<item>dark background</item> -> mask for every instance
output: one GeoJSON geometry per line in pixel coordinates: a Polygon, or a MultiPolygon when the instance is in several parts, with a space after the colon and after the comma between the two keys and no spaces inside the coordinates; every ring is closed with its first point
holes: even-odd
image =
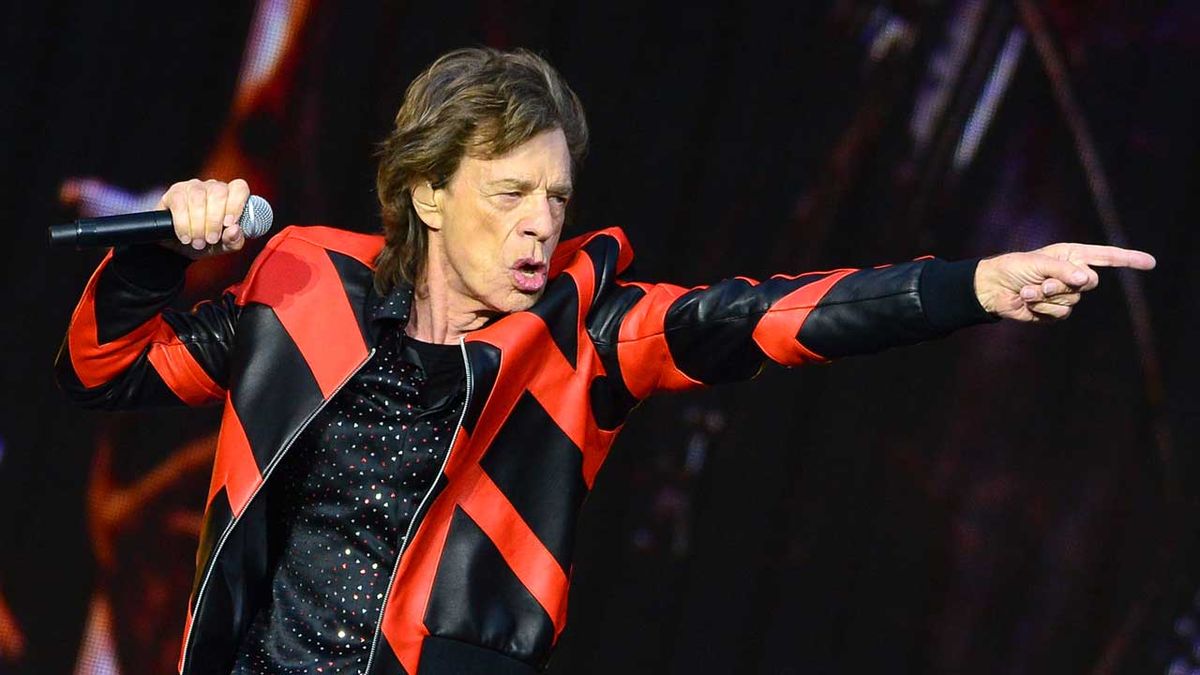
{"type": "MultiPolygon", "coordinates": [[[[0,635],[0,673],[152,673],[176,655],[194,546],[187,515],[202,503],[207,467],[190,466],[175,485],[99,536],[96,515],[113,506],[99,484],[135,485],[165,459],[208,448],[219,416],[215,410],[104,415],[72,409],[54,387],[49,369],[75,301],[100,253],[48,249],[44,227],[74,217],[77,205],[59,194],[68,177],[93,176],[136,193],[204,173],[221,138],[233,138],[276,210],[276,221],[377,230],[372,154],[411,79],[440,53],[474,43],[535,49],[559,67],[586,105],[593,137],[568,234],[621,224],[634,242],[639,278],[687,283],[904,260],[926,254],[962,258],[1068,240],[1127,244],[1156,254],[1159,269],[1138,278],[1110,273],[1065,325],[974,327],[941,342],[797,371],[770,368],[754,382],[649,401],[631,420],[584,511],[568,621],[551,673],[665,672],[842,673],[1114,673],[1187,672],[1196,631],[1198,387],[1197,159],[1200,8],[1193,2],[1039,2],[961,1],[721,2],[689,7],[557,2],[313,3],[296,33],[285,79],[246,116],[229,115],[255,5],[78,2],[24,3],[6,11],[0,80],[0,211],[6,221],[0,434],[0,635]],[[86,633],[98,597],[107,598],[108,620],[86,633]]],[[[194,272],[192,299],[235,275],[243,260],[194,272]]]]}

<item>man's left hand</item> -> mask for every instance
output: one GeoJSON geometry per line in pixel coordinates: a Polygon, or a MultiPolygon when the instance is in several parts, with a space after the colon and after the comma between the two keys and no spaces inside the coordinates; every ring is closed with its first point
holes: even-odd
{"type": "Polygon", "coordinates": [[[1100,279],[1093,267],[1126,267],[1139,270],[1153,269],[1156,264],[1155,258],[1146,252],[1109,246],[1069,243],[1058,243],[1034,251],[1005,254],[980,261],[974,279],[976,295],[985,310],[1002,318],[1024,321],[1053,321],[1067,318],[1083,293],[1097,287],[1100,279]]]}

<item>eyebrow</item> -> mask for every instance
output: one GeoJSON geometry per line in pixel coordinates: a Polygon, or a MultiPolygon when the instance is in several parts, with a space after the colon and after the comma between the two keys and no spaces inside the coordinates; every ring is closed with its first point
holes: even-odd
{"type": "MultiPolygon", "coordinates": [[[[521,179],[507,178],[486,183],[484,187],[489,189],[510,190],[525,192],[533,191],[535,184],[531,181],[521,179]]],[[[555,194],[571,194],[573,191],[573,186],[569,183],[556,183],[548,186],[548,192],[555,194]]]]}

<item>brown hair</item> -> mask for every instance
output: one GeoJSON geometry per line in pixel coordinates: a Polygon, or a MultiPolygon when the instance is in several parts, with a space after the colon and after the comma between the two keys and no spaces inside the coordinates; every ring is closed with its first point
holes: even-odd
{"type": "Polygon", "coordinates": [[[400,282],[416,284],[423,276],[428,246],[428,231],[412,206],[411,189],[416,182],[428,180],[436,189],[447,184],[465,155],[485,159],[501,156],[542,132],[557,128],[563,130],[574,166],[578,166],[587,150],[588,131],[581,103],[558,72],[540,56],[524,49],[508,52],[487,48],[465,48],[443,55],[409,85],[390,134],[380,145],[376,185],[383,216],[385,245],[376,261],[375,286],[384,295],[400,282]]]}

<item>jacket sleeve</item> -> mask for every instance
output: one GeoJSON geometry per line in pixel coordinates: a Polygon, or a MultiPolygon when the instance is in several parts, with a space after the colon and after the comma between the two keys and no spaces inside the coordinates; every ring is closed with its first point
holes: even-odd
{"type": "Polygon", "coordinates": [[[618,369],[622,387],[635,401],[661,390],[675,390],[753,378],[768,359],[786,367],[873,352],[943,336],[960,327],[994,320],[975,299],[973,280],[978,259],[953,262],[931,259],[869,269],[844,269],[791,276],[777,275],[761,282],[741,277],[690,289],[668,284],[619,283],[607,309],[598,313],[591,332],[608,370],[618,369]]]}
{"type": "Polygon", "coordinates": [[[54,367],[59,386],[75,402],[87,408],[126,409],[185,404],[195,406],[216,403],[224,399],[227,375],[227,364],[239,313],[235,287],[225,291],[219,299],[199,303],[190,311],[176,311],[168,307],[182,290],[188,259],[157,245],[128,246],[109,252],[90,279],[73,314],[54,367]]]}

